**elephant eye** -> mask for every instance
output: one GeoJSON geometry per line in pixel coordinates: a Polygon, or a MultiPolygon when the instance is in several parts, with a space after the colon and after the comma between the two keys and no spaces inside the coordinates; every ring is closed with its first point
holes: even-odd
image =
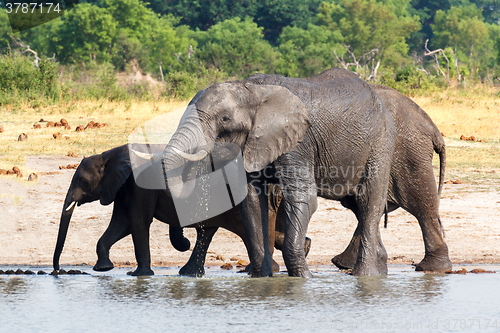
{"type": "Polygon", "coordinates": [[[82,179],[80,179],[79,183],[80,187],[84,190],[89,190],[90,186],[89,186],[88,182],[82,179]]]}
{"type": "Polygon", "coordinates": [[[225,123],[229,121],[230,121],[230,117],[228,115],[224,115],[224,117],[223,115],[221,121],[225,123]]]}

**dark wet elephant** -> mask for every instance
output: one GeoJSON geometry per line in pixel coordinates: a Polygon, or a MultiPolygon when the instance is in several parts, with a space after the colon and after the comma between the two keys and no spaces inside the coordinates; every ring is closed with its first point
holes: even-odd
{"type": "MultiPolygon", "coordinates": [[[[401,207],[417,218],[422,231],[425,248],[425,257],[415,268],[419,271],[443,271],[450,270],[452,266],[448,252],[448,248],[444,240],[444,233],[439,216],[439,202],[444,180],[446,157],[445,143],[441,133],[426,112],[408,97],[389,87],[381,85],[370,84],[381,98],[392,117],[397,131],[396,142],[391,168],[387,207],[389,213],[401,207]],[[433,170],[432,161],[434,152],[438,153],[440,160],[439,185],[437,188],[433,170]]],[[[359,225],[348,247],[342,254],[333,257],[332,262],[340,268],[353,268],[355,264],[359,247],[360,233],[359,225]]],[[[347,70],[336,68],[332,68],[310,79],[317,82],[326,82],[346,77],[357,78],[356,74],[347,70]]],[[[350,209],[357,208],[346,205],[350,209]]]]}
{"type": "MultiPolygon", "coordinates": [[[[371,85],[382,99],[387,109],[393,118],[397,130],[396,145],[391,170],[387,207],[389,212],[401,207],[417,218],[422,231],[425,248],[425,257],[416,267],[416,271],[446,271],[452,268],[447,245],[444,239],[444,231],[439,216],[439,200],[443,185],[446,159],[445,143],[440,131],[423,109],[421,108],[409,98],[389,87],[378,85],[371,85]],[[438,154],[440,159],[439,186],[436,186],[432,163],[434,151],[438,154]]],[[[360,231],[358,226],[347,249],[341,254],[334,257],[331,261],[340,268],[353,268],[356,261],[360,238],[360,231]]]]}
{"type": "MultiPolygon", "coordinates": [[[[401,207],[416,217],[421,227],[425,246],[425,258],[415,267],[419,271],[445,271],[452,268],[448,253],[448,249],[443,237],[443,233],[439,213],[439,198],[441,194],[444,179],[446,155],[445,150],[445,143],[440,131],[423,109],[407,97],[393,89],[382,85],[371,84],[372,88],[378,93],[392,117],[397,131],[396,146],[391,167],[391,177],[389,186],[387,206],[389,212],[401,207]],[[432,158],[434,150],[440,157],[439,185],[437,187],[433,173],[432,158]]],[[[341,254],[334,257],[331,261],[341,269],[351,269],[355,266],[359,244],[359,229],[357,229],[347,249],[341,254]]],[[[342,77],[357,77],[353,72],[341,69],[332,68],[311,79],[319,81],[332,80],[342,77]]],[[[284,241],[285,225],[283,218],[279,218],[276,222],[275,247],[281,250],[284,241]]]]}
{"type": "MultiPolygon", "coordinates": [[[[340,78],[327,83],[259,74],[242,81],[215,84],[206,89],[195,104],[196,111],[185,115],[163,154],[165,170],[176,170],[186,163],[185,159],[196,160],[217,152],[217,143],[233,143],[241,149],[249,188],[248,195],[241,205],[243,223],[252,247],[249,251],[254,276],[272,276],[270,252],[268,244],[268,202],[263,189],[266,181],[278,182],[282,188],[286,225],[283,253],[289,276],[311,277],[305,258],[304,241],[309,220],[317,205],[317,195],[340,201],[355,208],[361,235],[357,260],[353,270],[353,275],[378,275],[387,273],[387,255],[380,238],[379,222],[386,204],[389,178],[396,133],[393,121],[379,97],[368,84],[358,78],[340,78]],[[269,167],[271,172],[261,172],[269,167]]],[[[190,195],[192,190],[187,186],[182,186],[176,194],[183,198],[190,195]]],[[[179,174],[172,182],[183,183],[179,174]]]]}
{"type": "MultiPolygon", "coordinates": [[[[54,269],[59,270],[59,262],[70,222],[75,206],[99,200],[104,206],[114,202],[112,217],[109,226],[98,242],[97,247],[98,260],[93,270],[106,271],[114,267],[109,258],[109,251],[112,245],[129,234],[132,235],[138,268],[131,275],[153,275],[150,265],[149,228],[154,218],[170,225],[170,239],[173,246],[180,251],[187,251],[190,247],[190,243],[184,236],[180,227],[174,204],[167,190],[153,190],[143,188],[136,183],[141,183],[141,179],[135,179],[132,172],[128,145],[124,145],[99,154],[83,159],[74,175],[66,196],[61,217],[58,237],[53,262],[54,269]]],[[[240,236],[247,247],[248,241],[241,220],[239,209],[235,208],[221,215],[192,226],[197,229],[197,241],[189,261],[180,271],[180,275],[200,276],[204,275],[204,264],[208,247],[213,236],[220,226],[240,236]]],[[[270,195],[270,227],[274,228],[274,222],[280,198],[270,195]]],[[[150,177],[155,174],[146,169],[139,176],[150,177]]],[[[272,263],[275,271],[280,268],[276,263],[272,263]]],[[[164,182],[164,178],[147,180],[164,182]]],[[[306,246],[310,245],[309,239],[306,246]]]]}

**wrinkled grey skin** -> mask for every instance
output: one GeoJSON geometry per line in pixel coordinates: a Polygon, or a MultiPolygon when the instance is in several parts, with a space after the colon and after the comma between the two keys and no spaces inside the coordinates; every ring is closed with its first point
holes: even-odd
{"type": "MultiPolygon", "coordinates": [[[[190,242],[183,235],[169,190],[157,190],[145,189],[137,185],[132,173],[129,154],[129,147],[125,145],[110,150],[98,155],[91,156],[82,160],[74,175],[66,196],[61,217],[58,237],[53,262],[54,269],[59,270],[59,259],[61,255],[70,222],[75,206],[67,209],[75,200],[77,206],[98,200],[104,205],[114,202],[112,217],[108,228],[98,241],[97,248],[98,261],[93,269],[97,271],[106,271],[115,267],[109,258],[109,251],[112,245],[127,235],[132,234],[136,259],[139,267],[131,274],[136,276],[153,275],[150,265],[149,228],[154,218],[170,225],[170,239],[174,247],[181,252],[190,249],[190,242]]],[[[213,236],[220,226],[240,236],[247,247],[248,242],[241,220],[239,209],[237,208],[193,226],[197,229],[197,241],[188,263],[180,271],[180,275],[199,276],[204,275],[204,266],[207,250],[213,236]]],[[[274,222],[277,212],[280,198],[270,195],[271,202],[269,213],[270,227],[274,228],[274,222]]],[[[140,176],[151,177],[147,169],[140,176]]],[[[273,270],[278,271],[279,267],[277,263],[273,262],[273,270]]],[[[162,178],[153,181],[163,181],[162,178]]]]}
{"type": "MultiPolygon", "coordinates": [[[[444,233],[439,216],[439,198],[442,190],[444,178],[446,157],[444,140],[439,130],[424,110],[406,96],[389,87],[378,85],[371,85],[381,98],[394,121],[397,131],[396,146],[392,163],[387,206],[389,212],[401,207],[417,218],[422,231],[425,248],[425,257],[416,267],[416,271],[446,271],[452,268],[447,246],[443,238],[444,233]],[[440,166],[439,187],[437,187],[433,172],[432,161],[434,151],[440,156],[440,166]]],[[[351,268],[355,265],[360,238],[358,226],[350,243],[344,252],[334,257],[331,261],[340,268],[351,268]]]]}
{"type": "Polygon", "coordinates": [[[312,276],[305,261],[304,242],[309,220],[317,205],[317,194],[329,199],[337,200],[356,208],[356,215],[360,228],[360,240],[357,261],[352,271],[354,275],[378,275],[387,273],[387,255],[380,238],[379,221],[384,212],[396,132],[392,119],[378,96],[368,84],[358,78],[344,78],[319,83],[273,75],[258,74],[241,81],[213,85],[206,89],[195,104],[198,113],[191,118],[186,117],[172,137],[163,154],[164,168],[172,170],[183,164],[183,160],[172,148],[188,153],[196,153],[203,142],[232,142],[241,148],[250,186],[247,197],[240,206],[245,229],[250,241],[249,255],[252,263],[253,276],[272,276],[267,217],[268,202],[264,192],[265,181],[278,182],[283,192],[283,203],[286,216],[286,229],[282,252],[289,276],[306,277],[312,276]],[[333,168],[345,170],[349,168],[360,168],[362,172],[330,175],[329,170],[333,168]],[[260,172],[268,165],[275,171],[271,180],[260,172]],[[197,124],[196,117],[201,120],[201,128],[197,124]]]}
{"type": "MultiPolygon", "coordinates": [[[[407,97],[393,89],[382,85],[371,84],[372,88],[378,93],[392,117],[397,131],[396,146],[391,167],[391,176],[388,191],[387,206],[389,213],[400,207],[409,212],[417,218],[421,227],[425,246],[425,257],[416,267],[416,271],[446,271],[452,268],[448,253],[448,249],[443,237],[444,234],[439,217],[439,199],[443,186],[446,156],[444,140],[439,130],[424,110],[407,97]],[[439,185],[437,188],[433,172],[432,159],[434,150],[440,157],[439,185]]],[[[341,254],[334,257],[332,261],[336,266],[342,269],[352,269],[356,262],[359,246],[359,229],[357,229],[347,249],[341,254]]],[[[326,71],[310,80],[330,80],[343,77],[357,77],[354,73],[341,69],[334,68],[326,71]]],[[[275,247],[281,250],[284,240],[285,227],[284,214],[278,213],[275,231],[275,247]]]]}

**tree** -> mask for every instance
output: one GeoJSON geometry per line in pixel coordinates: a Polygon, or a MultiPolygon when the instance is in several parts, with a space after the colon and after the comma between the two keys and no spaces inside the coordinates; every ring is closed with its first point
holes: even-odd
{"type": "MultiPolygon", "coordinates": [[[[154,30],[160,30],[158,14],[147,8],[140,0],[102,0],[101,4],[117,23],[116,29],[117,29],[116,35],[112,42],[112,46],[110,50],[111,60],[115,67],[121,70],[125,69],[125,65],[134,59],[137,60],[141,68],[146,68],[150,65],[148,47],[152,42],[152,37],[155,33],[154,30]]],[[[164,28],[169,30],[169,25],[164,28]]]]}
{"type": "Polygon", "coordinates": [[[64,19],[54,30],[52,40],[52,48],[56,54],[57,59],[64,63],[75,63],[96,60],[100,62],[105,62],[111,59],[110,50],[117,31],[117,23],[112,16],[106,9],[88,4],[82,4],[65,14],[64,19]]]}
{"type": "Polygon", "coordinates": [[[11,30],[7,14],[3,8],[0,8],[0,54],[5,52],[5,51],[8,47],[10,44],[11,40],[9,37],[10,33],[11,35],[11,30]]]}
{"type": "Polygon", "coordinates": [[[343,38],[339,31],[332,31],[316,25],[309,24],[306,30],[298,27],[285,27],[279,39],[279,44],[280,58],[277,67],[277,73],[287,76],[296,77],[309,77],[315,75],[336,64],[336,60],[334,56],[335,49],[344,49],[340,44],[343,38]]]}
{"type": "Polygon", "coordinates": [[[264,28],[263,31],[265,39],[269,41],[271,44],[275,45],[283,29],[283,28],[296,26],[305,29],[306,29],[309,23],[314,23],[319,7],[321,0],[261,0],[257,2],[257,7],[254,20],[258,25],[264,28]]]}
{"type": "Polygon", "coordinates": [[[180,18],[180,24],[187,25],[194,29],[199,29],[205,31],[213,25],[222,21],[236,17],[243,19],[246,16],[254,17],[255,13],[257,0],[201,0],[197,1],[179,0],[150,0],[149,3],[150,8],[157,13],[164,15],[172,15],[180,18]]]}
{"type": "Polygon", "coordinates": [[[169,16],[162,16],[158,21],[151,34],[150,39],[147,43],[147,52],[149,57],[148,64],[148,69],[154,71],[161,66],[164,71],[168,72],[172,70],[183,70],[190,65],[189,60],[193,56],[189,51],[197,47],[197,42],[191,36],[192,33],[187,26],[173,27],[178,21],[169,16]]]}
{"type": "Polygon", "coordinates": [[[419,17],[421,25],[421,29],[413,33],[411,37],[411,48],[414,50],[420,50],[423,46],[424,42],[428,39],[432,40],[433,38],[432,30],[431,26],[434,22],[434,18],[436,11],[441,10],[446,11],[451,8],[450,0],[411,0],[409,9],[410,13],[419,17]]]}
{"type": "Polygon", "coordinates": [[[484,19],[485,23],[495,24],[499,24],[500,16],[500,0],[471,0],[470,2],[476,5],[477,7],[482,8],[482,12],[484,19]]]}
{"type": "Polygon", "coordinates": [[[474,5],[470,5],[465,7],[453,7],[446,12],[440,10],[436,12],[435,19],[435,23],[431,25],[435,39],[431,41],[432,48],[442,48],[451,47],[456,54],[459,61],[468,65],[473,73],[479,68],[483,67],[495,57],[493,49],[494,47],[494,41],[490,36],[491,27],[483,21],[482,10],[474,5]]]}
{"type": "Polygon", "coordinates": [[[370,68],[365,77],[376,74],[376,69],[381,65],[396,68],[401,66],[405,61],[408,51],[406,40],[411,33],[419,29],[418,17],[411,16],[402,10],[399,17],[395,12],[398,7],[373,0],[340,0],[331,3],[323,3],[318,14],[318,24],[332,31],[338,31],[344,38],[345,47],[349,52],[345,56],[351,58],[353,63],[358,63],[357,67],[370,68]]]}
{"type": "Polygon", "coordinates": [[[243,21],[238,18],[232,18],[219,23],[213,26],[205,32],[198,31],[195,36],[199,45],[199,50],[197,53],[197,57],[209,65],[221,70],[227,73],[231,76],[243,77],[258,71],[273,72],[276,60],[276,55],[270,44],[263,39],[262,29],[248,17],[243,21]]]}

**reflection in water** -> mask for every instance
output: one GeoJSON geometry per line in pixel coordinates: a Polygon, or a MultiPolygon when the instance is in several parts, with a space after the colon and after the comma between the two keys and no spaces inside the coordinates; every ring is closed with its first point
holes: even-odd
{"type": "Polygon", "coordinates": [[[500,296],[497,274],[469,275],[464,276],[434,275],[400,271],[381,277],[356,277],[333,271],[316,273],[313,279],[290,278],[281,274],[273,278],[251,279],[244,275],[228,272],[219,272],[206,278],[190,278],[168,275],[138,278],[125,275],[125,270],[116,269],[114,274],[87,276],[38,276],[0,277],[0,332],[18,329],[21,322],[22,331],[52,331],[56,322],[59,331],[101,331],[112,332],[136,330],[147,331],[228,331],[249,332],[260,330],[315,331],[373,331],[396,332],[404,330],[425,330],[431,326],[436,332],[445,330],[444,325],[454,319],[500,319],[497,300],[500,296]]]}
{"type": "Polygon", "coordinates": [[[10,278],[0,278],[0,297],[10,295],[21,295],[26,294],[27,291],[29,287],[29,285],[26,281],[26,280],[19,277],[14,277],[10,278]]]}
{"type": "Polygon", "coordinates": [[[421,274],[417,276],[399,276],[395,277],[390,275],[377,277],[356,277],[356,296],[361,301],[369,303],[398,301],[409,301],[413,302],[417,300],[425,302],[432,302],[434,298],[438,297],[442,294],[441,290],[444,282],[442,275],[425,274],[421,274]]]}

